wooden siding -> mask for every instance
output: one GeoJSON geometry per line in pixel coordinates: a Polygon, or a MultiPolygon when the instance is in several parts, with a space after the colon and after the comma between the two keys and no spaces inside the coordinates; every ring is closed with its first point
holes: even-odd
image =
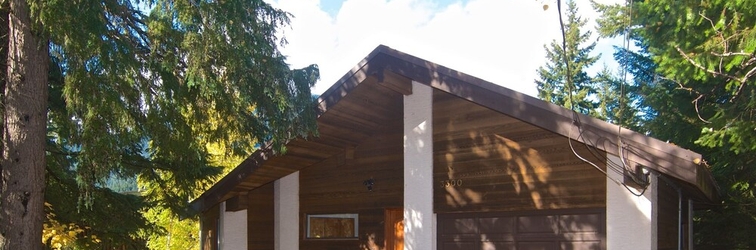
{"type": "Polygon", "coordinates": [[[201,214],[201,219],[200,223],[201,229],[201,250],[218,250],[218,237],[220,212],[220,204],[218,204],[205,211],[201,214]]]}
{"type": "MultiPolygon", "coordinates": [[[[529,210],[601,207],[605,207],[606,177],[592,166],[585,163],[573,155],[567,138],[440,91],[436,90],[434,94],[433,121],[434,133],[434,208],[436,213],[488,211],[522,211],[529,210]]],[[[573,145],[579,154],[590,159],[605,170],[605,161],[592,156],[583,144],[573,141],[573,145]]]]}
{"type": "Polygon", "coordinates": [[[275,232],[274,227],[274,186],[272,182],[255,189],[248,192],[247,199],[249,205],[247,209],[247,231],[248,249],[253,250],[270,250],[274,249],[275,232]]]}
{"type": "MultiPolygon", "coordinates": [[[[657,249],[662,250],[671,250],[678,249],[678,204],[679,202],[677,190],[672,186],[661,178],[657,178],[659,180],[657,193],[658,197],[657,230],[658,234],[657,239],[657,249]]],[[[687,203],[684,204],[684,209],[687,210],[687,203]]],[[[687,223],[687,220],[684,213],[684,219],[687,223]]]]}
{"type": "Polygon", "coordinates": [[[403,207],[403,157],[401,111],[397,120],[383,122],[374,134],[361,142],[353,148],[300,171],[300,209],[301,215],[300,232],[301,238],[300,245],[301,249],[366,249],[370,246],[384,246],[384,209],[388,207],[403,207]],[[359,239],[305,239],[306,218],[308,214],[342,214],[345,213],[359,213],[359,239]],[[372,191],[365,185],[367,180],[372,180],[372,191]]]}
{"type": "MultiPolygon", "coordinates": [[[[508,136],[520,135],[527,138],[506,138],[517,143],[557,140],[566,141],[565,137],[578,136],[572,133],[574,114],[566,109],[511,90],[381,45],[321,95],[318,101],[317,111],[321,114],[318,119],[319,137],[306,140],[296,140],[288,144],[290,154],[275,156],[268,147],[257,151],[218,183],[191,204],[193,211],[202,212],[222,201],[248,191],[343,152],[345,148],[353,147],[369,137],[387,121],[392,121],[396,113],[401,114],[402,96],[411,92],[410,81],[416,81],[453,96],[465,99],[475,104],[535,126],[513,126],[524,128],[540,127],[544,130],[525,130],[508,136]]],[[[621,129],[623,144],[628,151],[627,158],[669,176],[682,187],[685,195],[695,200],[711,202],[718,200],[716,184],[705,166],[696,164],[701,161],[701,155],[626,129],[621,129]]],[[[603,151],[618,155],[617,126],[583,115],[578,115],[585,131],[590,131],[581,137],[590,143],[601,143],[603,151]]],[[[559,152],[568,151],[563,142],[550,149],[559,152]]],[[[525,145],[537,150],[542,155],[548,154],[545,148],[538,148],[534,145],[525,145]]],[[[492,121],[487,117],[474,117],[483,121],[492,121]]],[[[447,111],[465,112],[460,109],[447,111]]]]}
{"type": "Polygon", "coordinates": [[[496,249],[606,249],[606,228],[605,209],[586,209],[548,210],[521,212],[495,212],[473,213],[439,214],[438,219],[438,233],[437,244],[439,250],[496,249]]]}

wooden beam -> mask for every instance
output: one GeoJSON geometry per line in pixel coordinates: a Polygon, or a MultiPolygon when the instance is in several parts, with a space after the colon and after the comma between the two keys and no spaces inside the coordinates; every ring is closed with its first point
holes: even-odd
{"type": "Polygon", "coordinates": [[[378,85],[389,89],[397,92],[403,95],[412,95],[412,79],[406,77],[387,70],[383,70],[372,75],[376,80],[378,85]]]}
{"type": "Polygon", "coordinates": [[[249,204],[249,200],[246,192],[235,196],[227,200],[226,201],[226,211],[238,211],[247,209],[249,204]]]}

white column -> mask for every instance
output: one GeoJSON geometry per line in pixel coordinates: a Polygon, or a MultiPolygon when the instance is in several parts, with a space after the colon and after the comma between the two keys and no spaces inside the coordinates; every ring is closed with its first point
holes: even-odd
{"type": "MultiPolygon", "coordinates": [[[[607,249],[617,250],[628,249],[626,250],[642,249],[657,250],[657,224],[658,206],[657,202],[658,178],[653,171],[649,177],[650,185],[643,195],[639,197],[631,193],[623,186],[616,183],[611,179],[622,181],[624,176],[613,171],[609,170],[607,180],[606,222],[607,228],[607,249]]],[[[620,165],[622,164],[618,156],[608,154],[608,160],[620,165]]],[[[630,188],[632,190],[638,193],[641,191],[630,188]]]]}
{"type": "Polygon", "coordinates": [[[292,250],[299,249],[299,172],[295,172],[274,182],[274,209],[275,213],[274,224],[274,240],[275,250],[292,250]]]}
{"type": "Polygon", "coordinates": [[[226,207],[226,202],[224,201],[220,207],[220,222],[221,226],[219,235],[220,245],[219,249],[223,250],[228,249],[247,249],[247,209],[236,211],[225,211],[226,207]]]}
{"type": "Polygon", "coordinates": [[[428,86],[412,81],[412,94],[404,97],[404,225],[404,250],[421,250],[434,249],[436,226],[433,219],[433,174],[432,107],[432,89],[428,86]]]}

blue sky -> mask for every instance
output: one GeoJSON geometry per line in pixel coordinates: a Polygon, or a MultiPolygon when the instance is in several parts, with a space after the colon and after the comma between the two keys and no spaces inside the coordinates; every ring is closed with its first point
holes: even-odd
{"type": "MultiPolygon", "coordinates": [[[[294,14],[290,28],[284,29],[283,34],[290,43],[282,49],[292,67],[302,67],[314,63],[319,64],[321,71],[321,81],[314,87],[313,94],[321,93],[347,72],[380,43],[393,48],[532,96],[536,95],[534,80],[536,69],[545,63],[544,44],[561,38],[555,0],[443,0],[438,1],[422,0],[269,0],[273,5],[294,14]],[[547,11],[542,8],[545,3],[551,6],[547,11]]],[[[603,59],[590,71],[598,71],[605,64],[611,68],[617,67],[611,58],[613,45],[622,46],[622,39],[600,39],[594,52],[603,54],[603,59]]],[[[577,0],[581,15],[590,20],[586,28],[594,28],[597,15],[590,7],[589,1],[577,0]]],[[[604,3],[623,3],[619,0],[598,0],[604,3]]]]}
{"type": "Polygon", "coordinates": [[[329,1],[327,0],[323,0],[325,1],[320,1],[320,5],[322,10],[330,15],[335,17],[342,5],[344,1],[345,0],[333,0],[329,1]]]}

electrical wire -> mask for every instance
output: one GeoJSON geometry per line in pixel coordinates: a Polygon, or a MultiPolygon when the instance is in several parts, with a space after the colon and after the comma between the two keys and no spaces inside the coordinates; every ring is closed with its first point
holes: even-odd
{"type": "MultiPolygon", "coordinates": [[[[582,136],[584,131],[579,115],[575,108],[575,103],[573,95],[573,85],[569,60],[567,56],[566,35],[564,23],[562,15],[562,9],[561,0],[557,0],[557,7],[559,18],[562,40],[562,55],[565,66],[566,78],[570,108],[573,114],[573,122],[579,131],[577,139],[582,140],[584,145],[593,156],[600,159],[599,154],[595,152],[596,144],[582,136]],[[593,147],[588,145],[589,141],[593,147]]],[[[641,183],[635,176],[631,176],[632,181],[644,186],[641,192],[637,193],[633,191],[624,183],[616,179],[609,176],[607,172],[596,164],[579,154],[575,149],[572,143],[572,130],[570,130],[568,136],[568,144],[573,154],[582,161],[592,166],[616,183],[623,186],[632,194],[636,196],[642,196],[650,185],[647,183],[641,183]]],[[[607,168],[619,174],[624,176],[627,169],[627,165],[625,161],[624,150],[625,152],[621,138],[621,123],[618,131],[618,141],[617,145],[620,156],[621,166],[603,157],[607,164],[607,168]]],[[[628,47],[629,41],[626,35],[624,47],[628,47]]],[[[621,86],[623,97],[624,95],[624,82],[621,86]]],[[[622,102],[620,99],[620,108],[623,109],[622,102]]],[[[626,75],[622,80],[626,82],[626,75]]],[[[625,28],[629,29],[629,25],[625,28]]],[[[620,122],[621,120],[621,112],[620,114],[620,122]]]]}
{"type": "MultiPolygon", "coordinates": [[[[625,93],[624,89],[627,82],[627,77],[628,69],[627,61],[626,59],[622,68],[621,66],[622,74],[622,80],[620,83],[619,109],[618,114],[618,122],[617,143],[618,151],[620,154],[620,160],[622,164],[624,169],[628,169],[628,164],[624,155],[623,144],[623,140],[621,135],[623,119],[623,112],[625,107],[624,102],[625,93]]],[[[624,52],[625,54],[629,50],[630,40],[629,32],[630,30],[630,26],[632,23],[632,10],[633,0],[628,0],[626,3],[626,7],[629,11],[627,21],[625,28],[623,43],[624,52]]],[[[632,176],[633,180],[637,182],[637,180],[635,180],[635,176],[632,176]]]]}

